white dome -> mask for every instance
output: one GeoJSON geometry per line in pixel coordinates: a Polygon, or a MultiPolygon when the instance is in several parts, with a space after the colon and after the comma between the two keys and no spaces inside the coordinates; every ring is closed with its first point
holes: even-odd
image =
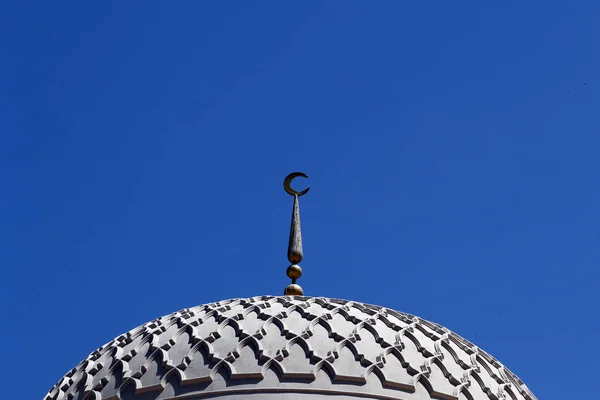
{"type": "Polygon", "coordinates": [[[328,399],[446,399],[479,400],[489,399],[536,400],[523,382],[492,357],[461,337],[439,325],[402,312],[356,302],[323,298],[263,296],[245,299],[232,299],[182,310],[147,323],[117,338],[95,351],[59,381],[47,395],[45,400],[82,399],[158,400],[163,399],[328,399]]]}

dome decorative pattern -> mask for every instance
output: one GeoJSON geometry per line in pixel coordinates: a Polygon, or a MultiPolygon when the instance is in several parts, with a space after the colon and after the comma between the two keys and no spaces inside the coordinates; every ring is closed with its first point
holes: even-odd
{"type": "Polygon", "coordinates": [[[45,400],[94,400],[229,399],[384,399],[537,400],[524,383],[494,358],[460,336],[439,325],[408,314],[381,307],[351,301],[311,297],[263,296],[246,299],[233,299],[185,309],[149,322],[118,337],[95,351],[62,378],[46,396],[45,400]]]}

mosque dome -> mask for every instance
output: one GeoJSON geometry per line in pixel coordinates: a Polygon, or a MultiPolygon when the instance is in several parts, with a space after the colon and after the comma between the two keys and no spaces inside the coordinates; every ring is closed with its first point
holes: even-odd
{"type": "Polygon", "coordinates": [[[298,198],[309,190],[295,191],[289,184],[294,177],[307,175],[293,172],[284,181],[285,190],[294,197],[288,254],[289,266],[286,273],[292,281],[281,296],[267,296],[227,300],[182,310],[146,323],[118,337],[95,351],[63,377],[46,395],[45,400],[185,400],[213,399],[226,400],[331,400],[354,399],[403,400],[537,400],[524,383],[494,358],[460,336],[437,324],[412,315],[378,306],[344,300],[304,296],[303,289],[295,282],[303,275],[299,264],[303,257],[298,198]]]}
{"type": "Polygon", "coordinates": [[[406,313],[352,301],[304,296],[263,296],[251,298],[227,300],[182,310],[146,323],[118,337],[95,351],[62,378],[48,394],[44,400],[116,399],[129,400],[198,399],[370,399],[443,399],[482,400],[486,399],[535,400],[534,396],[521,380],[494,358],[457,334],[437,324],[406,313]]]}

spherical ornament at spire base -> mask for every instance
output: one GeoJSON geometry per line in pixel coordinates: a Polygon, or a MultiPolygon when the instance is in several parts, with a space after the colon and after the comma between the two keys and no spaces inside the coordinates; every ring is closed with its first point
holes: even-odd
{"type": "Polygon", "coordinates": [[[292,264],[287,268],[286,273],[289,278],[292,279],[293,283],[295,283],[295,280],[301,277],[302,273],[302,269],[299,265],[295,264],[292,264]]]}
{"type": "Polygon", "coordinates": [[[303,289],[298,285],[294,283],[292,283],[286,287],[284,291],[284,295],[289,296],[303,296],[304,294],[303,289]]]}

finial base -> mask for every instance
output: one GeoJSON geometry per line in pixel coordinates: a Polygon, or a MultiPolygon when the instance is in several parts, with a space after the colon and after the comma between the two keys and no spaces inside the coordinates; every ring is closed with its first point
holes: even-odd
{"type": "Polygon", "coordinates": [[[292,283],[286,287],[284,291],[284,295],[289,296],[301,296],[304,294],[303,289],[299,285],[292,283]]]}

